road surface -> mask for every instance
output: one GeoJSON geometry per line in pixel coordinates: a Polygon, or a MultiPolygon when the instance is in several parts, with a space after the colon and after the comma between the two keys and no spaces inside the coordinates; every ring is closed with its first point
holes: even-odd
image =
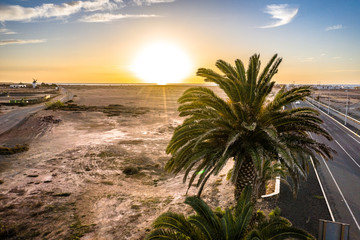
{"type": "MultiPolygon", "coordinates": [[[[13,128],[24,121],[30,116],[35,113],[45,108],[45,104],[41,102],[41,104],[32,105],[23,107],[7,113],[1,116],[0,117],[0,136],[13,128]]],[[[55,101],[59,100],[63,102],[65,102],[71,100],[73,96],[72,93],[71,93],[64,88],[60,87],[60,93],[62,94],[54,99],[55,101]]]]}
{"type": "MultiPolygon", "coordinates": [[[[325,194],[329,204],[330,212],[333,219],[326,219],[350,224],[350,240],[360,240],[360,161],[360,137],[335,121],[330,117],[324,113],[321,113],[320,117],[324,121],[323,126],[332,136],[334,140],[330,142],[323,138],[313,134],[311,136],[315,139],[328,145],[338,152],[333,159],[325,162],[320,156],[321,163],[317,168],[321,183],[324,189],[325,194]]],[[[306,102],[301,102],[301,104],[296,106],[314,106],[306,102]]]]}

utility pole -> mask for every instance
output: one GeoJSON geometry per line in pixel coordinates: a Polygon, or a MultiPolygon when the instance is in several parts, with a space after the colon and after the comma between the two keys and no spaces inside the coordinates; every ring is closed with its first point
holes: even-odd
{"type": "Polygon", "coordinates": [[[330,105],[330,93],[328,90],[328,113],[329,115],[330,105]]]}
{"type": "Polygon", "coordinates": [[[318,99],[319,108],[320,110],[321,106],[320,102],[321,103],[320,97],[321,99],[321,92],[320,88],[321,84],[321,81],[319,81],[319,88],[318,99]]]}
{"type": "Polygon", "coordinates": [[[346,125],[347,121],[348,107],[349,103],[348,98],[348,90],[346,90],[347,94],[346,102],[345,117],[344,125],[346,125]]]}

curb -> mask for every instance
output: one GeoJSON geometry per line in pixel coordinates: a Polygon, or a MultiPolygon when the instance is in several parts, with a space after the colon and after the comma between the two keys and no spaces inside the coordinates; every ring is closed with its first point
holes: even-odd
{"type": "Polygon", "coordinates": [[[280,176],[277,176],[276,179],[275,185],[275,189],[273,193],[268,194],[260,196],[262,197],[260,198],[267,198],[275,196],[279,194],[280,192],[280,176]]]}

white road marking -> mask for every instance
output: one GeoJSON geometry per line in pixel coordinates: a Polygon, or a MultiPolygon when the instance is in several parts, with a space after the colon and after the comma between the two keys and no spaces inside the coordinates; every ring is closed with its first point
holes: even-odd
{"type": "Polygon", "coordinates": [[[338,190],[350,213],[359,231],[360,231],[360,227],[359,224],[356,219],[349,205],[344,196],[335,179],[330,170],[323,157],[321,155],[321,157],[333,180],[338,190]]]}
{"type": "MultiPolygon", "coordinates": [[[[321,156],[322,159],[329,173],[337,188],[343,200],[343,201],[346,205],[355,223],[358,230],[360,231],[360,227],[359,224],[352,211],[341,190],[338,184],[328,166],[324,158],[321,156]]],[[[324,112],[320,109],[317,109],[320,111],[346,129],[352,133],[357,136],[360,136],[351,130],[346,127],[336,120],[324,112]]],[[[307,101],[308,103],[316,108],[318,108],[312,104],[308,101],[307,101]]],[[[340,146],[343,149],[341,145],[335,140],[340,146]]],[[[331,211],[329,207],[328,206],[330,212],[331,211]]],[[[313,138],[311,135],[311,134],[309,135],[313,138]]],[[[320,186],[321,184],[319,180],[320,186]]],[[[344,151],[346,152],[345,149],[344,151]]],[[[358,165],[357,162],[356,164],[358,165]]],[[[325,198],[325,195],[324,196],[325,198]]]]}
{"type": "Polygon", "coordinates": [[[318,181],[320,185],[321,190],[323,194],[327,206],[332,220],[333,221],[335,222],[336,221],[333,214],[329,203],[323,187],[319,176],[313,161],[312,157],[310,155],[310,159],[316,175],[318,181]]]}
{"type": "MultiPolygon", "coordinates": [[[[321,182],[320,178],[314,163],[312,158],[310,155],[310,159],[315,173],[321,189],[323,195],[329,212],[332,220],[334,222],[336,221],[332,211],[328,200],[323,186],[321,182]]],[[[311,138],[313,139],[313,138],[311,134],[312,133],[308,133],[311,138]]]]}
{"type": "Polygon", "coordinates": [[[360,144],[360,141],[359,141],[349,134],[346,134],[349,136],[354,139],[354,140],[360,144]]]}
{"type": "Polygon", "coordinates": [[[334,141],[341,147],[341,148],[350,158],[360,169],[360,166],[351,156],[342,146],[342,145],[339,144],[337,140],[334,141]]]}
{"type": "MultiPolygon", "coordinates": [[[[338,185],[338,184],[329,168],[324,158],[320,155],[321,159],[322,157],[323,162],[325,165],[328,171],[336,186],[341,196],[349,211],[359,231],[360,231],[360,227],[359,224],[346,200],[339,186],[338,185]]],[[[314,138],[311,136],[310,134],[311,138],[314,138]]]]}

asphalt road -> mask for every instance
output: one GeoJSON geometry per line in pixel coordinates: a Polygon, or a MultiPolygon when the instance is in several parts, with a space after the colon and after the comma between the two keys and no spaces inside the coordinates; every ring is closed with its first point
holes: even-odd
{"type": "MultiPolygon", "coordinates": [[[[316,135],[312,134],[313,138],[328,145],[332,148],[337,151],[337,153],[332,160],[326,161],[320,157],[320,163],[317,169],[330,209],[330,214],[332,215],[333,221],[350,224],[350,240],[360,240],[360,154],[360,137],[348,130],[325,114],[321,112],[321,118],[324,122],[323,127],[329,131],[334,140],[330,142],[323,138],[316,135]]],[[[301,102],[300,105],[294,105],[297,106],[309,106],[310,104],[305,102],[301,102]]]]}
{"type": "MultiPolygon", "coordinates": [[[[20,108],[10,112],[1,116],[0,117],[0,136],[20,124],[33,114],[45,108],[45,104],[41,102],[41,104],[32,105],[23,107],[20,108]]],[[[59,100],[63,102],[65,102],[72,99],[73,95],[65,89],[61,87],[60,88],[59,92],[60,91],[61,95],[52,100],[55,100],[53,101],[59,100]]]]}

